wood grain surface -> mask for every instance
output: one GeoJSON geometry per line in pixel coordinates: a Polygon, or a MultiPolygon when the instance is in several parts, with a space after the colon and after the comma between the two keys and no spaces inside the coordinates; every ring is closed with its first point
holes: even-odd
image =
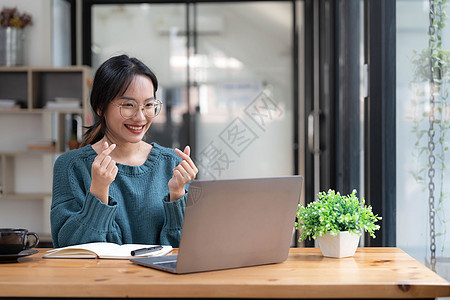
{"type": "Polygon", "coordinates": [[[284,263],[183,275],[176,275],[136,265],[126,260],[90,259],[43,259],[46,249],[40,249],[40,253],[28,257],[20,258],[18,263],[0,263],[0,297],[131,297],[156,298],[160,297],[175,298],[352,298],[425,298],[450,297],[450,283],[433,272],[398,248],[359,248],[354,257],[339,259],[322,257],[319,248],[291,248],[288,259],[284,263]]]}

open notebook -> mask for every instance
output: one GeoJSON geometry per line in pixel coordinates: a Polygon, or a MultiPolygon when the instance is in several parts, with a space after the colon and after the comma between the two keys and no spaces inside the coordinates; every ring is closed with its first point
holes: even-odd
{"type": "Polygon", "coordinates": [[[48,251],[43,257],[46,258],[94,258],[117,259],[128,259],[137,257],[160,256],[168,253],[174,249],[170,246],[162,246],[161,250],[151,252],[134,256],[131,255],[131,251],[144,248],[149,248],[156,245],[134,244],[129,244],[119,245],[114,243],[102,242],[95,242],[93,243],[82,244],[53,249],[48,251]]]}

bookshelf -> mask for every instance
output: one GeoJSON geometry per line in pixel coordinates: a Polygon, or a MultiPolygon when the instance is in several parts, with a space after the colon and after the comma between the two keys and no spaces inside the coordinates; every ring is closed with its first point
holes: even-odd
{"type": "Polygon", "coordinates": [[[0,206],[0,227],[22,227],[38,233],[43,243],[51,241],[49,217],[50,212],[53,164],[58,155],[69,150],[69,140],[75,140],[81,141],[83,126],[92,124],[92,114],[88,101],[92,77],[91,68],[83,66],[75,66],[62,68],[16,67],[0,67],[0,206]]]}

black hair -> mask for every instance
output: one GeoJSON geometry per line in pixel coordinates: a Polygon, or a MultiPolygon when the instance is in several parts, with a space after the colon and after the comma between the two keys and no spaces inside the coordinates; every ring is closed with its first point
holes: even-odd
{"type": "Polygon", "coordinates": [[[98,117],[96,123],[91,126],[89,126],[83,137],[82,146],[95,143],[102,139],[106,132],[106,124],[104,115],[107,105],[118,96],[123,95],[126,91],[136,75],[140,75],[147,76],[152,82],[155,94],[159,85],[155,74],[142,62],[136,58],[131,58],[126,55],[118,55],[110,58],[100,65],[94,77],[90,98],[90,102],[92,109],[98,117]]]}

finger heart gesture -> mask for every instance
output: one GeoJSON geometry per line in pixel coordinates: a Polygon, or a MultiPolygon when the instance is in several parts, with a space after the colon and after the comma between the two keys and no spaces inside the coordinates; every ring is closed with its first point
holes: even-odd
{"type": "Polygon", "coordinates": [[[94,160],[91,170],[91,175],[92,179],[91,186],[90,190],[92,194],[96,195],[102,202],[107,203],[109,187],[110,184],[114,181],[118,171],[118,167],[116,166],[116,162],[111,158],[110,153],[115,149],[116,145],[114,144],[109,146],[106,141],[103,146],[103,150],[94,160]]]}
{"type": "Polygon", "coordinates": [[[198,170],[190,156],[190,147],[186,146],[183,152],[176,148],[175,150],[176,154],[180,156],[182,160],[173,170],[173,175],[168,184],[169,188],[170,196],[170,200],[174,201],[182,197],[185,193],[185,185],[191,181],[197,176],[198,170]]]}

